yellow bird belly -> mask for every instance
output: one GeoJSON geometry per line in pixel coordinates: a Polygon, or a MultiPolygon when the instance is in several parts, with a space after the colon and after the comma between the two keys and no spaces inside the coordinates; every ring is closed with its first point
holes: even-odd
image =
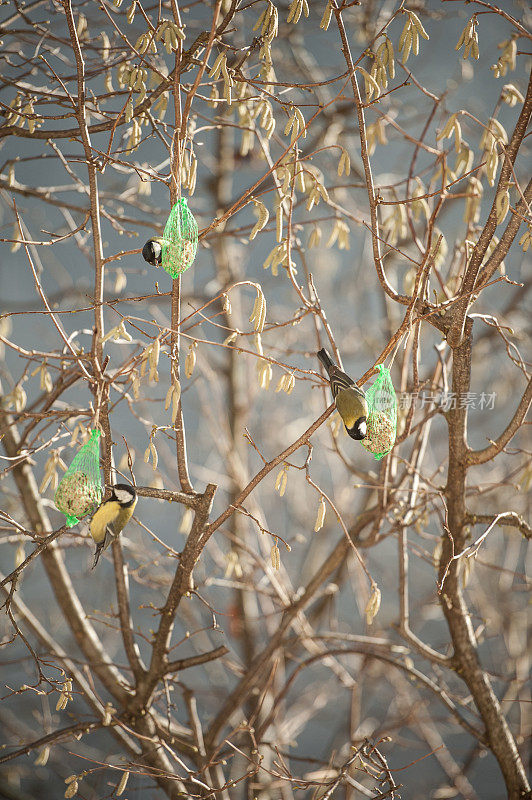
{"type": "Polygon", "coordinates": [[[339,392],[335,400],[337,409],[346,427],[351,429],[360,417],[367,416],[367,405],[363,396],[355,390],[351,389],[346,389],[339,392]]]}
{"type": "Polygon", "coordinates": [[[105,539],[108,526],[114,527],[118,520],[123,510],[118,502],[106,502],[99,507],[93,516],[90,525],[90,532],[94,541],[99,544],[105,539]]]}

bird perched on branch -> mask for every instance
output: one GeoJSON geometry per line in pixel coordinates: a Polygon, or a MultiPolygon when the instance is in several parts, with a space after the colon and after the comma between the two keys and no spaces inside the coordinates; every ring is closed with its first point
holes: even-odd
{"type": "Polygon", "coordinates": [[[150,265],[158,267],[162,265],[162,247],[169,242],[162,237],[153,237],[145,243],[142,252],[143,257],[150,265]]]}
{"type": "Polygon", "coordinates": [[[337,366],[333,362],[329,354],[325,349],[321,349],[316,355],[328,374],[332,393],[338,411],[343,421],[348,434],[352,438],[356,440],[362,440],[366,437],[368,408],[364,392],[358,388],[352,379],[337,366]]]}
{"type": "Polygon", "coordinates": [[[116,484],[112,489],[112,495],[98,507],[92,518],[90,524],[90,533],[96,544],[96,549],[94,558],[93,569],[97,564],[101,554],[109,545],[113,539],[117,537],[132,517],[137,501],[137,493],[134,487],[126,484],[116,484]]]}

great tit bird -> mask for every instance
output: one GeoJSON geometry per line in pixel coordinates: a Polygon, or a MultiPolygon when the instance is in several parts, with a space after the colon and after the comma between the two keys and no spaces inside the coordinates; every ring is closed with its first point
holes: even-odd
{"type": "Polygon", "coordinates": [[[90,524],[90,533],[96,544],[96,548],[93,565],[95,567],[103,550],[107,548],[113,539],[117,537],[132,517],[137,501],[137,493],[134,487],[126,484],[116,484],[112,489],[112,495],[98,507],[92,518],[90,524]]]}
{"type": "Polygon", "coordinates": [[[158,267],[162,265],[162,248],[168,242],[162,237],[153,237],[145,243],[142,252],[143,257],[150,265],[158,267]]]}
{"type": "Polygon", "coordinates": [[[329,377],[332,393],[338,411],[343,421],[348,434],[352,438],[356,440],[362,440],[366,437],[368,408],[364,392],[358,387],[350,377],[336,366],[325,349],[321,349],[316,355],[324,367],[329,377]]]}

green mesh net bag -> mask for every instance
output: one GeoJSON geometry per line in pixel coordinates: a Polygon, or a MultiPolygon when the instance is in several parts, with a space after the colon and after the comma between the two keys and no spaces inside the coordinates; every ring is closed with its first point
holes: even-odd
{"type": "Polygon", "coordinates": [[[376,379],[366,394],[368,407],[367,428],[366,438],[362,442],[363,446],[378,460],[390,452],[396,440],[397,418],[397,401],[395,391],[390,376],[389,369],[380,364],[377,368],[379,373],[376,379]]]}
{"type": "Polygon", "coordinates": [[[195,218],[188,208],[186,199],[182,198],[172,208],[164,230],[163,238],[165,242],[162,247],[162,265],[166,272],[173,278],[187,270],[194,260],[197,251],[198,239],[198,228],[195,218]]]}
{"type": "Polygon", "coordinates": [[[66,515],[66,524],[69,528],[79,522],[79,519],[90,513],[100,504],[103,492],[100,476],[100,470],[99,457],[100,453],[99,438],[101,433],[97,430],[93,430],[89,441],[81,447],[62,479],[56,491],[54,501],[59,511],[66,515]]]}

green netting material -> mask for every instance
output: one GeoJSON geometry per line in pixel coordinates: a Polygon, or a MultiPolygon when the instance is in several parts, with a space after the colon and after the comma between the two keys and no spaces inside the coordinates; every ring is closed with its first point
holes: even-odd
{"type": "Polygon", "coordinates": [[[162,266],[173,279],[186,270],[193,262],[196,255],[198,242],[198,228],[195,218],[188,208],[186,199],[182,198],[172,208],[164,230],[163,238],[165,242],[162,247],[162,266]]]}
{"type": "Polygon", "coordinates": [[[395,391],[390,376],[389,369],[380,364],[377,368],[379,373],[376,379],[366,394],[366,398],[368,406],[367,429],[367,436],[362,442],[365,448],[374,455],[377,460],[390,452],[396,440],[397,418],[397,401],[395,391]]]}
{"type": "Polygon", "coordinates": [[[93,430],[89,441],[81,447],[62,479],[56,491],[54,501],[59,511],[66,515],[66,527],[71,527],[80,521],[79,519],[92,512],[100,504],[103,493],[103,489],[100,477],[100,470],[99,457],[100,453],[99,438],[101,433],[97,430],[93,430]]]}

